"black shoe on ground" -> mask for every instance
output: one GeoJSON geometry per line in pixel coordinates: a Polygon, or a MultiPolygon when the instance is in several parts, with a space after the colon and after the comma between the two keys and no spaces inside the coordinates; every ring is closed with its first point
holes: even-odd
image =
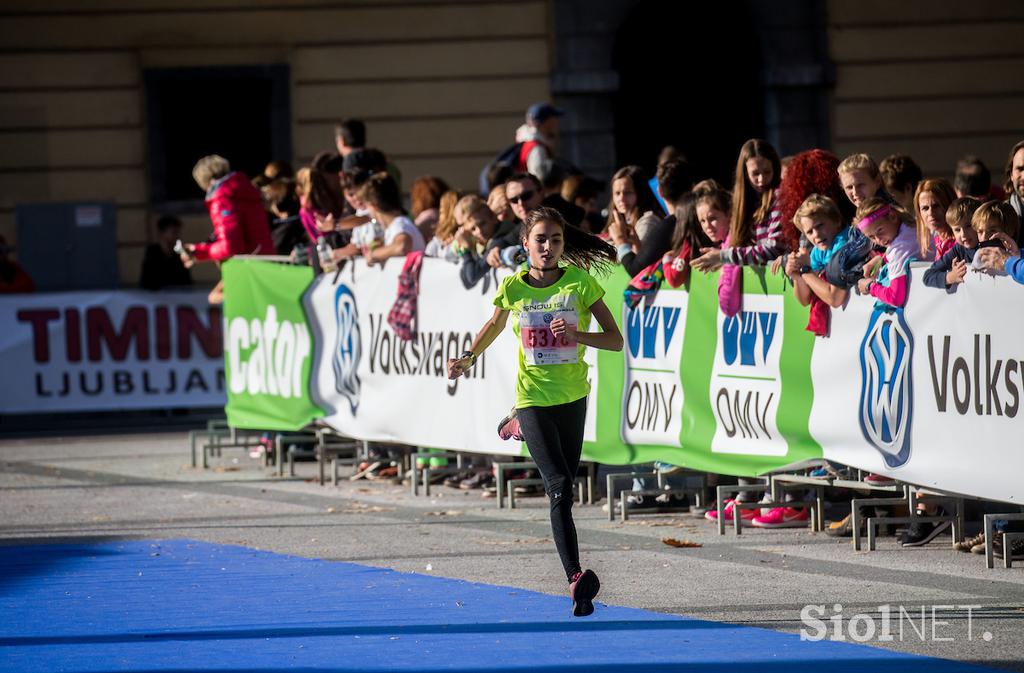
{"type": "Polygon", "coordinates": [[[593,571],[588,569],[575,575],[570,585],[570,594],[573,605],[573,615],[577,617],[588,616],[594,612],[593,600],[599,592],[600,586],[599,579],[593,571]]]}
{"type": "Polygon", "coordinates": [[[494,478],[490,471],[478,471],[461,480],[457,487],[463,490],[473,490],[483,488],[490,485],[494,482],[494,478]]]}
{"type": "Polygon", "coordinates": [[[900,542],[903,547],[915,547],[922,546],[928,543],[941,533],[949,529],[951,525],[950,521],[937,522],[939,523],[923,522],[912,522],[900,538],[900,542]]]}
{"type": "Polygon", "coordinates": [[[452,488],[459,488],[462,481],[463,481],[472,476],[472,473],[468,471],[463,471],[452,474],[444,480],[443,485],[452,488]]]}

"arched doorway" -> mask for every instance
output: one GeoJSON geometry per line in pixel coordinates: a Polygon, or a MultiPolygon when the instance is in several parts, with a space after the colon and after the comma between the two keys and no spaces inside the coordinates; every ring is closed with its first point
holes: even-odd
{"type": "Polygon", "coordinates": [[[611,65],[619,74],[619,90],[613,96],[614,134],[618,166],[637,163],[652,172],[661,147],[673,144],[685,154],[693,166],[698,179],[712,177],[731,188],[736,157],[745,139],[765,136],[764,93],[760,79],[762,59],[757,34],[745,3],[672,3],[645,0],[632,7],[615,36],[611,65]]]}

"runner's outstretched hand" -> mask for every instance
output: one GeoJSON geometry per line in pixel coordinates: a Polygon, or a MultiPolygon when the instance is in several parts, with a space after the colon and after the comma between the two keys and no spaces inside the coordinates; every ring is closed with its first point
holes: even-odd
{"type": "Polygon", "coordinates": [[[448,374],[448,378],[452,380],[456,379],[465,373],[472,365],[472,358],[450,358],[447,363],[448,374]]]}

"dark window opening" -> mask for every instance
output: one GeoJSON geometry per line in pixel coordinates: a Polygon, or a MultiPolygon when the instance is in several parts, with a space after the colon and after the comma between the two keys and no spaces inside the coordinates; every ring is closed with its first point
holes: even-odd
{"type": "Polygon", "coordinates": [[[686,155],[697,179],[713,177],[731,190],[736,160],[742,143],[749,138],[765,136],[764,95],[760,77],[761,58],[757,35],[744,3],[667,3],[643,1],[631,10],[618,32],[612,53],[613,65],[620,75],[620,88],[613,100],[617,166],[637,164],[652,172],[662,146],[674,145],[686,155]]]}
{"type": "Polygon", "coordinates": [[[208,154],[217,154],[229,159],[233,169],[242,171],[251,177],[260,174],[268,161],[275,159],[291,160],[288,79],[288,68],[285,64],[272,66],[159,69],[147,70],[145,77],[150,156],[150,190],[152,202],[163,206],[180,202],[183,208],[202,200],[203,194],[192,178],[192,169],[198,159],[208,154]]]}

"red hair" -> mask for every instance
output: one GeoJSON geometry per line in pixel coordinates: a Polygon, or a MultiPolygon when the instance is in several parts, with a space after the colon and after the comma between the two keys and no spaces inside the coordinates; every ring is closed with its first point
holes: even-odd
{"type": "Polygon", "coordinates": [[[785,175],[780,186],[779,207],[782,218],[782,238],[789,250],[797,250],[800,233],[793,222],[793,218],[803,202],[812,194],[818,194],[829,197],[838,205],[843,216],[843,223],[849,222],[853,214],[843,207],[850,204],[842,189],[838,174],[839,159],[833,153],[820,149],[813,149],[799,153],[793,157],[786,169],[785,175]]]}

